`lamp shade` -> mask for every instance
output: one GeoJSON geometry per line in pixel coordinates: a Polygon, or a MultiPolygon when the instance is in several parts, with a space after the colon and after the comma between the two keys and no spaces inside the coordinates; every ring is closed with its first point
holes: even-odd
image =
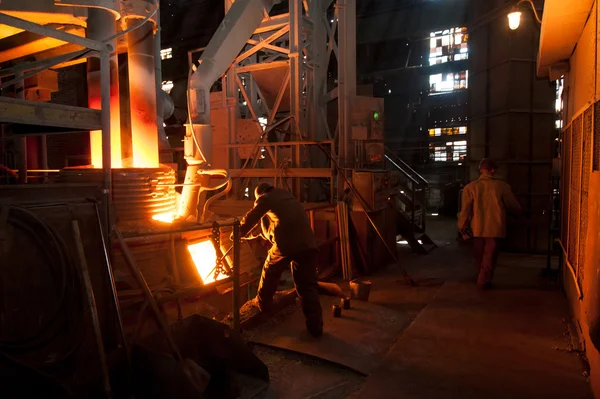
{"type": "Polygon", "coordinates": [[[509,26],[511,30],[515,30],[519,27],[522,13],[519,11],[514,11],[508,14],[509,26]]]}

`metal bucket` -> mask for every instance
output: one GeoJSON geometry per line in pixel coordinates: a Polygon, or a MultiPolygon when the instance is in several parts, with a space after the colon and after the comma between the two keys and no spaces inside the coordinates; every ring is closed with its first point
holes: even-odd
{"type": "Polygon", "coordinates": [[[349,282],[351,294],[351,298],[364,301],[368,301],[370,293],[371,285],[371,281],[358,279],[356,279],[349,282]]]}

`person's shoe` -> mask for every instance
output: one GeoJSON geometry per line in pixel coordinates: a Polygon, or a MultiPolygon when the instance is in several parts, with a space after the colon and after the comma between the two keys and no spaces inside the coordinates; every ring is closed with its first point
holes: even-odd
{"type": "Polygon", "coordinates": [[[482,291],[486,291],[491,289],[492,287],[492,283],[490,282],[489,282],[482,284],[478,284],[478,288],[482,291]]]}
{"type": "Polygon", "coordinates": [[[317,338],[322,336],[323,334],[323,322],[321,318],[317,319],[318,318],[311,319],[313,318],[308,318],[306,321],[306,327],[308,331],[313,337],[317,338]]]}

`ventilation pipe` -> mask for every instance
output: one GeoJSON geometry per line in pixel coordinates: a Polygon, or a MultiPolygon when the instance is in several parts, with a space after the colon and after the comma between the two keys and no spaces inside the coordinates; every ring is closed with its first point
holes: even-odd
{"type": "Polygon", "coordinates": [[[214,83],[226,72],[264,18],[264,11],[268,12],[280,0],[236,0],[229,10],[200,58],[200,64],[195,72],[190,71],[190,76],[188,80],[188,105],[189,117],[184,144],[186,159],[188,163],[179,211],[181,217],[185,218],[194,215],[199,206],[198,201],[198,195],[200,188],[208,183],[208,176],[201,177],[198,172],[203,169],[209,169],[212,161],[212,128],[210,124],[210,90],[214,83]]]}

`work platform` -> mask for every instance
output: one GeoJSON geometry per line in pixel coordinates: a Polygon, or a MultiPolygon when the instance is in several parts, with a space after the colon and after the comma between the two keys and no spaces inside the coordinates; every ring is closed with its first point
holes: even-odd
{"type": "MultiPolygon", "coordinates": [[[[336,398],[432,398],[504,398],[558,398],[589,399],[591,395],[586,376],[587,369],[570,334],[567,303],[556,282],[539,276],[546,263],[546,257],[506,254],[501,254],[494,290],[481,292],[474,283],[471,250],[469,244],[458,244],[453,236],[455,221],[431,223],[431,230],[439,249],[427,255],[426,268],[422,256],[411,254],[407,245],[399,247],[403,263],[420,286],[409,287],[393,265],[371,277],[372,287],[369,306],[384,308],[396,317],[393,324],[387,326],[388,332],[399,327],[385,354],[376,359],[377,367],[367,370],[354,370],[351,361],[346,368],[330,363],[332,356],[341,356],[334,351],[342,346],[319,347],[320,354],[310,356],[256,344],[254,351],[269,366],[271,378],[270,388],[260,398],[265,399],[282,397],[331,399],[336,398]],[[325,362],[317,357],[329,358],[325,362]]],[[[286,320],[297,316],[298,308],[287,312],[276,322],[250,333],[252,341],[260,341],[285,329],[286,320]]],[[[348,311],[342,314],[345,324],[360,323],[360,315],[364,307],[358,306],[355,312],[348,311]]],[[[331,337],[348,346],[357,340],[350,325],[346,333],[331,337]]],[[[379,337],[371,334],[372,348],[376,348],[390,339],[384,334],[379,337]]],[[[331,308],[324,308],[327,315],[331,314],[331,308]]]]}

